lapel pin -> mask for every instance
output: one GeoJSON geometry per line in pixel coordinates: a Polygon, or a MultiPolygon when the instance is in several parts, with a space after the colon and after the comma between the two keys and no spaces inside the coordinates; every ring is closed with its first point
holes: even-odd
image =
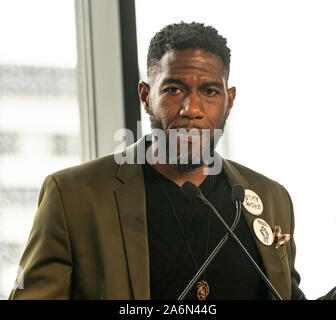
{"type": "Polygon", "coordinates": [[[253,227],[255,234],[260,241],[265,245],[269,246],[273,243],[274,239],[274,235],[272,230],[268,223],[264,220],[259,218],[256,218],[253,222],[253,227]]]}
{"type": "Polygon", "coordinates": [[[262,214],[263,210],[263,204],[260,197],[259,198],[258,194],[251,190],[247,189],[245,191],[245,196],[244,200],[243,205],[248,212],[253,215],[258,216],[262,214]]]}
{"type": "Polygon", "coordinates": [[[280,226],[275,226],[274,235],[275,238],[277,242],[276,243],[276,249],[277,249],[285,244],[289,241],[291,237],[290,234],[283,234],[282,235],[280,226]]]}

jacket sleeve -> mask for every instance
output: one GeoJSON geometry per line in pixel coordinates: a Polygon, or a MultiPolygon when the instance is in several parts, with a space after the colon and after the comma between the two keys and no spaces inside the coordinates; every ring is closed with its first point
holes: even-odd
{"type": "Polygon", "coordinates": [[[71,295],[72,261],[68,228],[63,204],[61,194],[54,177],[50,175],[45,179],[40,192],[38,207],[31,232],[20,262],[18,277],[13,288],[8,299],[70,299],[71,295]]]}
{"type": "MultiPolygon", "coordinates": [[[[295,268],[295,264],[296,248],[294,240],[292,236],[290,249],[291,251],[290,269],[291,277],[291,300],[306,300],[306,298],[304,294],[299,287],[299,286],[301,279],[299,274],[295,268]]],[[[291,233],[293,236],[293,231],[291,233]]]]}
{"type": "MultiPolygon", "coordinates": [[[[290,258],[291,281],[291,299],[294,300],[305,300],[307,299],[304,294],[299,287],[300,281],[300,276],[298,272],[296,271],[295,266],[295,262],[296,248],[294,240],[292,236],[291,242],[290,251],[291,260],[290,258]]],[[[325,295],[319,298],[318,300],[336,300],[336,287],[331,290],[325,295]]],[[[290,200],[291,210],[291,234],[293,235],[294,231],[294,214],[292,201],[286,189],[285,189],[287,193],[290,200]]]]}
{"type": "Polygon", "coordinates": [[[291,281],[291,300],[306,300],[306,298],[304,294],[299,287],[300,282],[301,278],[295,267],[296,247],[294,239],[294,234],[295,224],[293,204],[290,196],[287,190],[282,186],[281,186],[285,192],[288,198],[290,209],[290,234],[291,236],[289,250],[288,254],[289,260],[288,259],[289,264],[291,281]]]}

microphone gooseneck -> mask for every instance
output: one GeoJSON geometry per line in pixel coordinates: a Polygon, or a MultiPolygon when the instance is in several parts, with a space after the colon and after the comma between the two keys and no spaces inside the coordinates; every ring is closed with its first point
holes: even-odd
{"type": "MultiPolygon", "coordinates": [[[[205,271],[222,247],[228,239],[230,233],[226,233],[226,234],[221,240],[200,268],[184,290],[179,296],[178,300],[183,300],[184,298],[195,284],[199,278],[201,274],[205,271]]],[[[232,187],[231,198],[235,202],[236,206],[236,213],[234,221],[231,227],[231,230],[234,231],[239,221],[241,214],[241,201],[243,201],[245,193],[244,188],[240,185],[235,185],[232,187]]],[[[181,189],[188,198],[192,199],[200,197],[201,193],[200,189],[192,183],[190,181],[186,181],[181,187],[181,189]]]]}
{"type": "Polygon", "coordinates": [[[199,270],[183,292],[177,300],[182,300],[186,295],[197,280],[201,273],[204,271],[226,241],[229,235],[235,242],[239,248],[249,261],[252,265],[255,270],[263,280],[274,296],[278,300],[283,300],[265,275],[257,264],[240,241],[233,232],[233,231],[237,224],[241,213],[241,204],[244,199],[245,192],[243,187],[239,185],[234,185],[232,188],[231,198],[236,204],[236,218],[231,228],[227,224],[221,216],[213,205],[207,200],[201,192],[199,188],[189,181],[187,181],[181,186],[181,190],[191,199],[198,197],[206,204],[211,208],[218,218],[222,223],[228,232],[214,250],[206,261],[199,270]]]}

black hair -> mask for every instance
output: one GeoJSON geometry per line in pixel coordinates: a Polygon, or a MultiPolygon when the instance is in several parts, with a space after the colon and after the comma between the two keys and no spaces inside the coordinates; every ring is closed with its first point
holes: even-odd
{"type": "Polygon", "coordinates": [[[230,64],[230,50],[227,46],[227,40],[219,34],[216,29],[210,26],[206,26],[202,23],[197,23],[195,22],[189,23],[182,22],[168,25],[162,29],[151,39],[148,51],[147,60],[147,75],[149,79],[151,77],[156,73],[159,62],[165,53],[169,51],[176,51],[191,48],[201,48],[220,57],[223,63],[227,80],[229,74],[230,64]]]}

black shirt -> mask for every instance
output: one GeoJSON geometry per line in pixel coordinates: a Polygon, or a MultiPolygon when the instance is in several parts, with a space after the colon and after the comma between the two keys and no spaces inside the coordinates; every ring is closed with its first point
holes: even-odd
{"type": "MultiPolygon", "coordinates": [[[[183,194],[178,185],[158,172],[147,163],[143,165],[146,191],[146,203],[150,268],[150,283],[151,299],[171,299],[176,300],[212,251],[226,233],[224,227],[213,212],[209,212],[209,208],[198,198],[191,201],[183,194]],[[190,246],[190,252],[187,242],[190,246]]],[[[210,290],[207,300],[212,299],[268,299],[267,287],[230,237],[201,278],[208,282],[210,290]]],[[[231,226],[235,217],[235,207],[231,200],[231,187],[227,181],[224,170],[217,176],[208,176],[199,187],[206,198],[211,201],[228,225],[231,226]]],[[[243,214],[234,232],[262,270],[265,272],[261,257],[243,216],[243,214]]],[[[185,299],[196,299],[197,289],[195,285],[185,299]]]]}

